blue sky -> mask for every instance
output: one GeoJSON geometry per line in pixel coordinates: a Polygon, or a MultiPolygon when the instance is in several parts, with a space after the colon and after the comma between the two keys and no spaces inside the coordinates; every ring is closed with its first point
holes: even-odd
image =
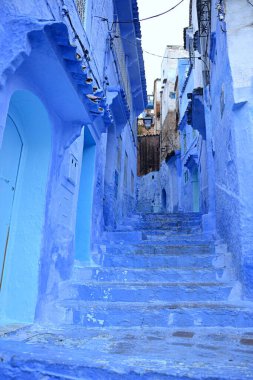
{"type": "MultiPolygon", "coordinates": [[[[142,43],[143,49],[159,55],[163,55],[166,45],[183,45],[183,28],[189,25],[189,0],[184,0],[177,8],[167,14],[154,19],[141,22],[142,38],[142,43]]],[[[140,19],[146,17],[162,12],[172,7],[181,0],[138,0],[140,19]]],[[[160,76],[161,58],[154,57],[145,53],[144,54],[145,65],[148,93],[152,93],[153,87],[153,81],[160,76]]]]}

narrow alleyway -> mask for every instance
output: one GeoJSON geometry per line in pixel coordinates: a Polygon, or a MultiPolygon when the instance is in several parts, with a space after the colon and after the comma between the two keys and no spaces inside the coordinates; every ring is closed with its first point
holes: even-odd
{"type": "Polygon", "coordinates": [[[249,305],[237,302],[234,290],[233,273],[225,247],[221,242],[215,242],[201,232],[201,215],[197,213],[157,214],[135,214],[115,231],[105,233],[94,257],[94,267],[86,267],[80,262],[76,262],[72,278],[62,284],[60,301],[54,308],[54,324],[46,327],[32,326],[10,326],[1,331],[2,341],[1,348],[2,378],[31,379],[124,379],[210,379],[243,379],[252,378],[253,315],[249,305]]]}

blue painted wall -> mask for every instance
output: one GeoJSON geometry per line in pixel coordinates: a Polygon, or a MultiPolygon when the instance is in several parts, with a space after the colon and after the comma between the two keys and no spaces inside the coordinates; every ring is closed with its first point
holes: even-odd
{"type": "MultiPolygon", "coordinates": [[[[234,262],[238,277],[242,285],[242,297],[253,300],[252,241],[253,212],[252,203],[252,167],[250,158],[252,154],[252,111],[253,107],[252,82],[253,75],[252,62],[252,51],[248,54],[248,45],[253,33],[247,26],[253,15],[253,9],[247,2],[243,3],[233,0],[226,8],[225,22],[219,22],[216,18],[212,19],[213,37],[216,42],[213,55],[211,85],[210,94],[212,105],[209,128],[211,128],[213,136],[213,152],[215,167],[215,183],[217,232],[226,242],[234,257],[234,262]],[[239,10],[240,17],[235,16],[239,10]]],[[[213,7],[213,15],[217,12],[213,7]]]]}
{"type": "MultiPolygon", "coordinates": [[[[101,238],[107,220],[108,229],[133,209],[136,173],[135,118],[143,110],[146,97],[145,79],[142,54],[140,45],[124,46],[121,40],[109,34],[107,23],[92,16],[103,11],[110,21],[115,17],[122,17],[120,1],[105,0],[103,10],[100,2],[89,0],[86,12],[87,19],[83,24],[77,13],[75,3],[71,0],[66,0],[64,8],[61,1],[50,1],[49,6],[43,1],[38,0],[35,4],[18,0],[3,1],[0,18],[2,26],[0,37],[3,53],[0,58],[0,147],[4,134],[8,111],[20,120],[21,130],[24,134],[24,146],[19,178],[21,184],[15,195],[5,273],[5,281],[0,296],[2,321],[11,320],[31,322],[35,319],[47,321],[54,315],[60,282],[70,277],[75,258],[88,260],[96,242],[101,238]],[[124,152],[128,154],[127,187],[123,182],[124,152]],[[80,252],[80,237],[84,233],[85,238],[84,257],[80,252]],[[127,64],[120,58],[122,52],[130,56],[127,64]],[[113,128],[116,137],[110,141],[108,133],[113,128]],[[83,51],[76,35],[80,38],[87,51],[83,51]],[[118,154],[119,135],[121,138],[121,155],[118,154]],[[95,95],[96,101],[92,101],[86,96],[95,95]],[[86,209],[83,219],[81,209],[86,209]]],[[[135,42],[140,33],[137,25],[127,26],[128,37],[135,42]]],[[[124,3],[126,17],[131,17],[136,4],[134,0],[124,3]]],[[[117,35],[124,34],[124,28],[117,31],[117,35]]]]}

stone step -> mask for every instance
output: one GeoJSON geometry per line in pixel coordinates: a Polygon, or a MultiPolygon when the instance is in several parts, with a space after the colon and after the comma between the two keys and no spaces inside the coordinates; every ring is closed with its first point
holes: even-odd
{"type": "Polygon", "coordinates": [[[218,282],[208,283],[209,282],[203,283],[198,282],[194,283],[182,283],[178,282],[174,283],[167,282],[153,283],[152,282],[146,283],[135,282],[129,283],[115,283],[108,282],[100,283],[94,282],[91,282],[71,284],[67,283],[63,283],[60,290],[60,299],[72,299],[88,301],[129,302],[143,302],[162,301],[171,302],[186,301],[190,302],[195,300],[202,301],[216,301],[227,300],[231,291],[231,286],[226,285],[218,282]]]}
{"type": "Polygon", "coordinates": [[[120,227],[120,226],[115,230],[110,232],[120,233],[135,232],[139,231],[138,232],[146,234],[155,235],[153,234],[164,235],[162,234],[176,236],[180,237],[185,235],[188,237],[189,235],[198,234],[200,235],[202,232],[202,230],[200,226],[191,227],[179,227],[175,226],[171,227],[167,226],[152,226],[154,227],[150,228],[147,226],[128,226],[120,227]],[[155,231],[160,231],[160,233],[159,233],[155,231]]]}
{"type": "Polygon", "coordinates": [[[181,237],[180,233],[172,235],[161,232],[160,233],[151,231],[147,233],[147,231],[137,230],[132,231],[110,231],[104,232],[102,238],[102,242],[108,242],[106,243],[115,242],[126,242],[129,244],[133,243],[133,245],[136,241],[140,241],[147,240],[149,236],[149,238],[155,240],[156,237],[158,245],[160,237],[164,237],[169,242],[177,241],[180,244],[184,244],[186,241],[190,244],[196,244],[206,242],[210,242],[210,238],[208,236],[198,233],[183,233],[181,237]],[[156,235],[160,235],[157,238],[156,235]]]}
{"type": "Polygon", "coordinates": [[[170,222],[163,221],[163,222],[156,221],[148,223],[146,222],[138,222],[130,221],[126,223],[117,225],[117,231],[123,230],[122,231],[134,229],[143,230],[161,229],[168,230],[172,230],[174,229],[176,231],[181,229],[181,230],[193,228],[197,228],[201,229],[201,223],[198,221],[185,221],[179,222],[175,220],[176,221],[170,222]]]}
{"type": "Polygon", "coordinates": [[[71,300],[69,301],[62,301],[54,305],[55,317],[61,318],[61,322],[89,327],[107,327],[111,326],[126,327],[178,327],[183,328],[194,327],[222,327],[253,328],[253,310],[252,305],[243,305],[221,302],[149,302],[106,302],[102,301],[98,302],[76,301],[71,300]]]}
{"type": "Polygon", "coordinates": [[[95,280],[101,283],[106,282],[126,282],[130,281],[135,282],[166,282],[197,282],[195,281],[206,282],[221,281],[221,278],[223,270],[218,271],[213,268],[197,267],[190,267],[186,268],[182,267],[178,268],[170,268],[164,269],[163,267],[159,268],[132,268],[124,267],[126,268],[118,267],[111,268],[97,267],[85,267],[76,265],[73,271],[72,278],[74,282],[78,282],[90,280],[95,280]]]}
{"type": "Polygon", "coordinates": [[[194,230],[183,231],[179,232],[175,231],[170,231],[167,233],[158,233],[151,231],[146,230],[148,231],[147,232],[143,231],[142,234],[142,240],[147,240],[151,242],[151,245],[153,241],[156,242],[163,241],[167,242],[168,240],[177,241],[182,240],[191,241],[193,245],[194,244],[198,243],[201,241],[205,241],[205,238],[200,236],[198,237],[193,235],[193,232],[198,232],[197,230],[193,231],[194,230]]]}
{"type": "Polygon", "coordinates": [[[213,260],[217,258],[217,256],[205,253],[195,254],[180,254],[176,253],[166,254],[153,253],[145,254],[127,253],[123,255],[117,255],[109,253],[104,254],[93,254],[93,260],[97,265],[101,265],[104,267],[120,267],[124,268],[128,267],[135,268],[152,268],[161,267],[165,268],[174,267],[198,267],[211,268],[213,260]]]}
{"type": "Polygon", "coordinates": [[[123,255],[131,253],[136,254],[192,254],[207,253],[212,254],[216,251],[214,245],[204,243],[199,241],[195,244],[191,244],[191,242],[178,242],[175,240],[170,243],[169,241],[163,242],[151,242],[147,243],[146,241],[136,242],[132,244],[122,243],[107,243],[97,244],[95,247],[95,252],[100,253],[109,253],[117,255],[123,255]]]}
{"type": "Polygon", "coordinates": [[[175,220],[186,220],[190,219],[192,220],[196,219],[201,220],[203,214],[199,213],[190,212],[188,213],[136,213],[127,218],[124,219],[127,220],[160,220],[158,219],[175,220]]]}
{"type": "Polygon", "coordinates": [[[2,340],[0,354],[5,359],[1,362],[0,373],[0,378],[4,380],[13,379],[30,380],[34,379],[97,380],[187,380],[241,380],[252,379],[253,368],[252,359],[252,329],[218,328],[204,328],[198,327],[178,329],[174,328],[154,328],[150,327],[132,328],[113,327],[109,328],[88,328],[80,326],[63,325],[55,327],[50,326],[39,327],[35,325],[23,331],[7,336],[2,340]]]}

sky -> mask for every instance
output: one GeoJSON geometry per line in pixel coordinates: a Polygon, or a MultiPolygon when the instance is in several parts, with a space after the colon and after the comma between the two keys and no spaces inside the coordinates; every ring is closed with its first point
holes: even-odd
{"type": "MultiPolygon", "coordinates": [[[[166,14],[157,18],[141,22],[142,40],[142,45],[143,49],[155,54],[163,56],[166,45],[183,45],[183,28],[189,26],[189,0],[184,0],[177,8],[166,14]]],[[[181,0],[138,0],[139,12],[140,19],[160,13],[167,10],[176,4],[181,0]]],[[[155,79],[160,77],[160,71],[162,58],[152,56],[143,52],[145,65],[148,95],[153,93],[153,83],[155,79]]]]}

